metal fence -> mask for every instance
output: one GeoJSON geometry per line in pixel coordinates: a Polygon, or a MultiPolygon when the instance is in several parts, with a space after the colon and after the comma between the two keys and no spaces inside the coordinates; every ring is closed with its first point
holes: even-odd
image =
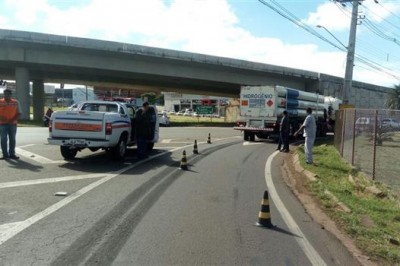
{"type": "Polygon", "coordinates": [[[396,193],[400,194],[400,110],[382,110],[360,109],[345,109],[339,111],[336,115],[335,140],[335,148],[339,151],[343,158],[363,172],[372,179],[384,183],[392,188],[396,193]]]}

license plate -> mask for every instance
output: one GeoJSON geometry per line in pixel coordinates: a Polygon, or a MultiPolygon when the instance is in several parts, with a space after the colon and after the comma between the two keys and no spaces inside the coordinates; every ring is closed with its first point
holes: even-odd
{"type": "Polygon", "coordinates": [[[69,142],[69,144],[74,145],[85,145],[85,140],[83,139],[71,139],[69,142]]]}

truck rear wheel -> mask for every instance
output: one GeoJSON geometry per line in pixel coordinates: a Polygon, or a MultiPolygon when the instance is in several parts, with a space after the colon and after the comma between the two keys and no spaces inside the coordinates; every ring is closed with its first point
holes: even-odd
{"type": "Polygon", "coordinates": [[[111,149],[111,154],[113,158],[113,159],[120,160],[124,158],[126,153],[127,145],[127,141],[125,137],[123,136],[121,136],[119,141],[117,145],[111,149]]]}
{"type": "Polygon", "coordinates": [[[244,141],[247,141],[249,137],[249,133],[246,131],[242,132],[245,134],[243,134],[244,138],[244,141]]]}
{"type": "Polygon", "coordinates": [[[256,141],[255,140],[255,133],[250,133],[249,135],[251,143],[252,142],[256,141]]]}
{"type": "Polygon", "coordinates": [[[70,160],[74,159],[78,151],[76,148],[72,148],[67,146],[60,146],[60,150],[62,155],[65,160],[70,160]]]}
{"type": "Polygon", "coordinates": [[[250,132],[244,131],[244,139],[245,141],[249,141],[254,142],[255,140],[255,134],[254,132],[250,132]]]}

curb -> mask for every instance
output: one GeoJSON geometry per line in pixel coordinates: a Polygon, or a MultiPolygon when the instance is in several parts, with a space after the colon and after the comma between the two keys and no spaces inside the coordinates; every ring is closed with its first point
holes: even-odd
{"type": "MultiPolygon", "coordinates": [[[[308,213],[314,221],[321,225],[321,228],[328,231],[338,239],[361,265],[370,266],[377,266],[375,262],[371,261],[369,257],[363,254],[356,246],[353,240],[346,233],[342,232],[317,203],[316,204],[314,198],[306,193],[299,192],[295,185],[298,180],[295,179],[293,173],[288,164],[291,164],[297,174],[303,174],[309,182],[315,182],[318,176],[315,174],[305,169],[300,164],[298,154],[287,154],[291,156],[290,160],[284,160],[281,170],[283,174],[285,183],[288,185],[308,213]]],[[[347,206],[337,200],[337,204],[342,211],[351,211],[347,206]]],[[[327,195],[331,194],[335,199],[336,197],[327,190],[327,195]]]]}

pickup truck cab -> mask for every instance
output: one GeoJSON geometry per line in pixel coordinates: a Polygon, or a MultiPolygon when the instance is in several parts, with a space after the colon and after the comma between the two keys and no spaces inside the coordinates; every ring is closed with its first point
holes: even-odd
{"type": "MultiPolygon", "coordinates": [[[[127,147],[132,146],[136,144],[134,123],[135,107],[127,103],[104,101],[88,101],[82,103],[77,110],[59,111],[54,112],[50,119],[48,144],[59,145],[62,156],[67,160],[75,158],[77,152],[87,148],[94,152],[100,149],[105,150],[113,159],[124,159],[127,147]]],[[[148,149],[153,149],[154,143],[158,141],[159,135],[159,130],[157,112],[155,106],[150,106],[150,111],[154,114],[151,121],[153,138],[148,141],[148,149]]]]}

